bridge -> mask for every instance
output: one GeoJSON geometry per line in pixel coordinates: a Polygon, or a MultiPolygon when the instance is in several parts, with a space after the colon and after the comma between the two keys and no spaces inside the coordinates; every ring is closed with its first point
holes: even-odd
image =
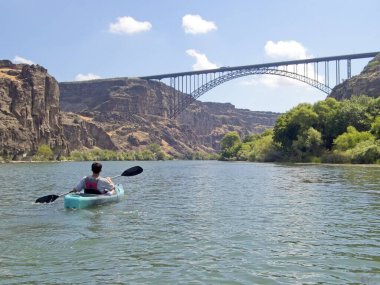
{"type": "Polygon", "coordinates": [[[172,92],[170,99],[170,118],[175,118],[193,102],[208,91],[225,82],[238,78],[251,75],[259,75],[266,74],[282,76],[297,80],[303,82],[312,86],[329,95],[333,88],[341,82],[341,79],[351,79],[351,61],[354,60],[375,57],[379,52],[364,53],[306,59],[240,66],[230,67],[222,67],[215,69],[187,72],[174,73],[140,77],[141,79],[150,80],[163,81],[172,88],[172,92]]]}

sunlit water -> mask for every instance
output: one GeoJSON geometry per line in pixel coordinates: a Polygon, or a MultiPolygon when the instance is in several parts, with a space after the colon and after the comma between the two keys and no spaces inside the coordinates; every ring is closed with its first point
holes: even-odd
{"type": "Polygon", "coordinates": [[[128,196],[121,203],[84,210],[64,210],[62,197],[51,204],[33,204],[36,198],[49,194],[64,193],[70,190],[81,177],[89,173],[90,163],[2,164],[0,168],[1,193],[0,202],[0,284],[380,284],[380,167],[304,165],[288,165],[194,161],[169,161],[165,162],[104,162],[103,175],[114,177],[130,166],[141,165],[145,171],[137,176],[120,178],[116,181],[123,183],[128,196]]]}

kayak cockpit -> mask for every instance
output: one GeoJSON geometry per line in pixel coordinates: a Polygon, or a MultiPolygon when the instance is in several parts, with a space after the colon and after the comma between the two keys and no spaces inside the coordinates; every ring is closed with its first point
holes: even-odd
{"type": "Polygon", "coordinates": [[[73,193],[69,194],[64,197],[64,207],[71,209],[77,209],[88,208],[94,206],[100,205],[117,202],[121,200],[124,195],[124,190],[122,184],[116,184],[115,187],[115,192],[117,193],[111,195],[107,194],[97,194],[77,193],[73,193]]]}

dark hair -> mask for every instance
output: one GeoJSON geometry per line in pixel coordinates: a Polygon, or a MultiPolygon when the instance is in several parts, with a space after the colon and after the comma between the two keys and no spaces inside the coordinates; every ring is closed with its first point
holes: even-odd
{"type": "Polygon", "coordinates": [[[99,174],[101,172],[102,168],[102,164],[98,162],[94,162],[92,165],[91,170],[92,168],[92,170],[95,174],[99,174]]]}

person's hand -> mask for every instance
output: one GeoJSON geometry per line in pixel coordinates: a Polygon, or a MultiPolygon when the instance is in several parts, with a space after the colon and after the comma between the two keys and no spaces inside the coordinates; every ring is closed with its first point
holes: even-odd
{"type": "Polygon", "coordinates": [[[113,183],[110,177],[106,177],[106,179],[109,183],[113,183]]]}

